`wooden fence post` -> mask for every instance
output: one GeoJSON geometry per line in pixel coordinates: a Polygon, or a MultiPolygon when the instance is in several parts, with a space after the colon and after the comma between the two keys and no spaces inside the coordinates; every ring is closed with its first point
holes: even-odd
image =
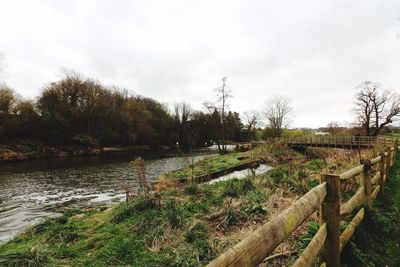
{"type": "Polygon", "coordinates": [[[340,176],[336,175],[324,174],[321,178],[321,182],[326,182],[327,193],[324,200],[322,204],[322,221],[326,223],[327,227],[327,235],[325,243],[324,254],[324,260],[327,264],[328,267],[340,267],[340,233],[339,229],[340,219],[340,176]]]}
{"type": "Polygon", "coordinates": [[[389,180],[390,166],[390,151],[389,149],[385,149],[386,153],[387,153],[386,157],[385,174],[385,182],[388,178],[389,180]]]}
{"type": "Polygon", "coordinates": [[[380,186],[380,192],[382,193],[384,189],[384,185],[385,167],[385,154],[386,153],[382,152],[380,154],[381,159],[379,165],[379,170],[380,174],[379,178],[378,183],[380,186]]]}
{"type": "Polygon", "coordinates": [[[365,190],[365,195],[366,203],[368,208],[371,208],[372,203],[371,200],[371,161],[368,159],[364,160],[363,161],[363,171],[361,174],[361,186],[364,186],[365,190]]]}

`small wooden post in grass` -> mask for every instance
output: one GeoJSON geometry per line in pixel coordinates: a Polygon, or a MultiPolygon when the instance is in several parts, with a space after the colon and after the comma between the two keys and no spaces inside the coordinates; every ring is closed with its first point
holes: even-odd
{"type": "Polygon", "coordinates": [[[378,183],[380,186],[380,192],[382,193],[384,188],[384,184],[385,166],[385,154],[386,153],[382,152],[380,154],[381,159],[379,165],[379,170],[380,174],[379,178],[378,183]]]}
{"type": "Polygon", "coordinates": [[[321,223],[322,222],[326,223],[327,227],[327,236],[326,238],[323,259],[327,264],[328,267],[340,267],[340,233],[339,229],[340,219],[340,176],[337,175],[323,174],[321,178],[321,182],[326,182],[327,193],[321,207],[322,213],[321,223]]]}
{"type": "Polygon", "coordinates": [[[372,203],[371,200],[371,161],[369,159],[363,160],[363,166],[364,164],[363,171],[361,174],[361,186],[364,186],[365,190],[365,195],[366,203],[368,208],[371,208],[372,203]]]}

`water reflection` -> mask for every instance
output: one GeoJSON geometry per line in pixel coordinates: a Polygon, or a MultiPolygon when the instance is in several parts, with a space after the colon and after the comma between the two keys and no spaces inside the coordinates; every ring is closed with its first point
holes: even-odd
{"type": "Polygon", "coordinates": [[[259,164],[261,165],[257,168],[251,168],[239,171],[237,171],[227,174],[216,179],[214,179],[208,182],[210,184],[212,184],[220,181],[224,181],[236,178],[238,179],[242,179],[249,176],[253,176],[264,173],[272,169],[272,167],[268,165],[264,164],[259,164]]]}

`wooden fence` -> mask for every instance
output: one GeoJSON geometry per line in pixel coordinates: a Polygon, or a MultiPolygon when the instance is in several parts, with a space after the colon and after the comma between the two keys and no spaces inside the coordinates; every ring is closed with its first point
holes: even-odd
{"type": "Polygon", "coordinates": [[[306,136],[294,137],[289,139],[288,144],[291,147],[316,147],[339,148],[346,148],[350,149],[367,148],[374,147],[378,145],[385,146],[392,144],[394,138],[387,137],[365,136],[332,136],[328,135],[326,136],[320,135],[315,136],[306,136]]]}
{"type": "Polygon", "coordinates": [[[364,204],[369,209],[379,192],[383,192],[384,184],[389,175],[390,167],[394,165],[398,149],[398,140],[393,140],[380,155],[370,160],[364,160],[362,164],[339,175],[321,174],[321,183],[309,191],[288,208],[271,220],[263,225],[243,240],[211,262],[208,267],[235,266],[258,266],[269,254],[318,209],[320,210],[320,228],[304,251],[299,256],[293,266],[310,266],[319,254],[321,254],[322,266],[339,267],[341,252],[359,224],[363,220],[365,212],[364,208],[359,209],[341,235],[339,229],[340,221],[352,214],[357,207],[364,204]],[[340,183],[353,177],[359,176],[359,187],[355,194],[346,202],[341,203],[340,183]]]}

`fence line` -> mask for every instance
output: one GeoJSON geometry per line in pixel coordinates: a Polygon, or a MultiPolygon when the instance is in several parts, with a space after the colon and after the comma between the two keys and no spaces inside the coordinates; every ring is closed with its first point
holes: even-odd
{"type": "MultiPolygon", "coordinates": [[[[377,138],[375,143],[381,143],[387,148],[380,155],[370,160],[365,160],[358,166],[339,175],[321,174],[321,184],[313,188],[280,214],[262,226],[207,265],[211,267],[234,266],[255,266],[261,263],[269,254],[318,209],[320,209],[320,228],[309,244],[296,261],[293,266],[310,266],[321,252],[322,266],[335,267],[340,267],[340,253],[353,234],[355,229],[364,218],[365,211],[363,207],[358,211],[342,234],[340,234],[339,225],[341,220],[353,212],[358,206],[365,204],[365,208],[370,208],[378,193],[383,191],[385,182],[389,177],[390,167],[395,164],[398,147],[398,139],[390,140],[377,138]],[[348,201],[341,203],[340,182],[360,175],[360,186],[356,192],[348,201]]],[[[368,142],[372,143],[372,139],[368,142]]]]}
{"type": "Polygon", "coordinates": [[[289,138],[288,145],[292,147],[318,147],[341,148],[348,148],[352,149],[363,148],[367,148],[374,147],[378,145],[383,146],[391,145],[394,139],[390,137],[363,136],[330,136],[319,135],[315,136],[311,136],[307,137],[305,136],[289,138]]]}

